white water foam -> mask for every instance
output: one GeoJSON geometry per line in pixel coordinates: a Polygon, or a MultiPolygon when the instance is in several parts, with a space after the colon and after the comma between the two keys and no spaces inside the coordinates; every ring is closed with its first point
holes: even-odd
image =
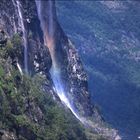
{"type": "MultiPolygon", "coordinates": [[[[22,7],[19,1],[17,0],[16,1],[17,8],[18,10],[19,18],[19,22],[23,33],[23,37],[24,51],[24,64],[25,72],[28,73],[28,57],[27,42],[27,34],[25,29],[23,17],[21,7],[22,7]]],[[[14,4],[15,6],[15,1],[14,4]]]]}
{"type": "Polygon", "coordinates": [[[23,75],[23,72],[18,62],[17,65],[17,66],[21,75],[23,75]]]}

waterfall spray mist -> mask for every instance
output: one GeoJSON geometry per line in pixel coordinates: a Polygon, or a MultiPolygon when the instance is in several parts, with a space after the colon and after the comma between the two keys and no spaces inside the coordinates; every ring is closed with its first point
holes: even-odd
{"type": "Polygon", "coordinates": [[[56,46],[55,45],[55,41],[54,37],[55,31],[54,23],[53,4],[51,0],[46,1],[36,0],[36,2],[37,10],[41,26],[44,36],[44,43],[49,49],[51,55],[52,61],[52,67],[50,71],[51,75],[55,88],[56,92],[58,95],[60,99],[71,111],[75,116],[75,117],[81,121],[80,117],[79,117],[74,109],[71,104],[68,98],[67,97],[63,87],[64,85],[61,78],[61,69],[57,62],[60,60],[57,60],[55,53],[58,53],[56,52],[55,51],[55,47],[58,47],[56,46]],[[49,13],[48,18],[44,17],[49,13]],[[49,11],[45,10],[48,8],[49,11]]]}

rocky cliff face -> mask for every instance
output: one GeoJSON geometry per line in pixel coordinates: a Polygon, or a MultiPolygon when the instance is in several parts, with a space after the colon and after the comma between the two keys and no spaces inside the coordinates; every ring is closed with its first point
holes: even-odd
{"type": "MultiPolygon", "coordinates": [[[[70,42],[67,37],[64,33],[57,20],[56,14],[55,11],[55,6],[53,7],[54,15],[55,26],[54,24],[55,29],[54,29],[56,33],[54,37],[56,41],[58,48],[55,48],[59,62],[59,65],[61,65],[62,73],[61,75],[66,87],[66,89],[69,94],[68,96],[70,96],[71,102],[76,103],[74,106],[80,111],[80,109],[83,113],[83,115],[88,115],[86,116],[93,114],[93,110],[91,106],[90,105],[87,83],[87,79],[80,60],[73,46],[70,42]]],[[[41,29],[39,19],[38,19],[36,6],[34,1],[30,2],[26,1],[20,1],[21,11],[23,15],[24,25],[26,29],[27,34],[28,46],[27,44],[28,50],[28,55],[26,55],[30,58],[28,59],[29,71],[31,74],[37,73],[41,73],[40,72],[46,75],[48,75],[51,67],[51,59],[50,54],[48,48],[44,46],[43,33],[41,29]]],[[[11,8],[7,9],[6,1],[4,1],[5,6],[1,5],[2,9],[3,9],[1,15],[2,22],[1,23],[1,29],[5,29],[4,30],[8,37],[14,36],[13,35],[13,33],[18,33],[22,38],[23,34],[19,20],[19,16],[17,4],[15,0],[11,1],[9,1],[9,5],[10,7],[11,8]]],[[[22,68],[24,69],[23,61],[21,60],[20,60],[22,68]]]]}
{"type": "MultiPolygon", "coordinates": [[[[9,0],[9,4],[6,0],[2,0],[0,3],[0,8],[3,10],[0,14],[0,27],[2,36],[3,36],[0,43],[4,43],[1,41],[6,41],[7,38],[11,38],[17,34],[22,40],[20,45],[21,49],[20,55],[11,54],[12,59],[11,63],[15,63],[16,66],[19,63],[24,72],[24,62],[23,61],[25,56],[24,53],[25,46],[24,42],[26,38],[27,44],[26,42],[27,52],[26,57],[28,57],[28,73],[33,76],[37,73],[39,73],[45,77],[46,81],[41,88],[46,91],[53,95],[58,101],[59,99],[54,88],[53,79],[50,74],[50,70],[52,66],[52,56],[50,52],[49,45],[45,43],[44,35],[44,31],[41,27],[41,22],[39,19],[36,6],[35,1],[13,0],[9,0]],[[21,25],[21,19],[24,24],[25,31],[23,31],[23,25],[21,25]],[[3,39],[5,33],[7,37],[3,39]],[[21,13],[19,13],[19,8],[20,10],[21,13]],[[23,35],[26,33],[26,36],[23,35]]],[[[83,68],[82,63],[74,47],[74,46],[65,34],[62,29],[58,22],[56,15],[55,3],[53,0],[52,3],[53,25],[55,34],[54,34],[53,38],[55,42],[54,52],[57,59],[56,58],[60,71],[60,76],[62,80],[62,84],[64,85],[64,89],[71,105],[78,114],[78,117],[82,118],[85,125],[92,128],[93,132],[102,133],[103,136],[113,140],[118,138],[116,131],[112,129],[107,129],[104,125],[101,118],[96,109],[90,102],[90,96],[88,90],[88,86],[86,73],[85,73],[83,68]]],[[[46,27],[49,27],[49,19],[48,10],[47,5],[48,7],[48,1],[44,1],[44,5],[46,5],[46,9],[43,9],[46,14],[43,18],[47,21],[46,23],[46,27]]],[[[34,105],[31,107],[36,108],[34,105]]],[[[37,110],[42,112],[39,109],[37,110]]],[[[21,133],[23,132],[21,129],[21,133]]],[[[43,113],[38,113],[41,114],[43,113]]],[[[11,135],[13,134],[8,134],[11,135]]]]}
{"type": "MultiPolygon", "coordinates": [[[[70,99],[70,103],[77,111],[82,113],[82,115],[87,116],[92,116],[93,112],[93,109],[91,105],[90,107],[90,103],[87,84],[87,80],[86,75],[83,69],[81,61],[79,58],[78,54],[76,52],[74,47],[67,37],[64,33],[57,20],[55,8],[55,3],[53,0],[52,4],[52,8],[53,10],[51,11],[53,16],[52,23],[51,23],[53,27],[52,28],[48,20],[51,20],[49,16],[50,11],[49,6],[49,1],[45,2],[45,1],[41,2],[40,3],[41,7],[39,10],[41,15],[40,20],[41,23],[39,24],[44,24],[43,27],[44,37],[46,41],[46,45],[47,45],[49,39],[48,38],[49,30],[46,29],[53,28],[51,32],[54,32],[52,39],[55,43],[54,42],[55,46],[53,49],[53,52],[55,56],[55,58],[54,58],[60,70],[60,76],[62,80],[62,84],[64,85],[64,90],[67,94],[67,98],[70,99]]],[[[52,50],[52,48],[50,48],[52,46],[48,46],[51,52],[52,50]]]]}

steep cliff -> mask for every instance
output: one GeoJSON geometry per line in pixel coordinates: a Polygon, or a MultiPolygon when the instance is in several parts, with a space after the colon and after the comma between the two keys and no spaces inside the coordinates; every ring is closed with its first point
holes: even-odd
{"type": "Polygon", "coordinates": [[[59,21],[62,25],[63,29],[67,34],[74,42],[77,49],[82,59],[85,66],[86,71],[89,76],[89,88],[93,101],[97,103],[100,107],[104,115],[106,121],[110,123],[119,130],[122,135],[122,139],[131,140],[137,140],[140,133],[140,120],[139,122],[140,114],[140,73],[140,65],[139,61],[140,57],[140,46],[139,48],[140,40],[140,2],[138,1],[84,1],[79,1],[73,0],[72,2],[66,1],[57,1],[57,12],[59,21]],[[67,16],[64,18],[65,14],[67,16]]]}
{"type": "MultiPolygon", "coordinates": [[[[88,90],[87,76],[83,68],[82,63],[73,45],[63,31],[57,20],[55,5],[55,1],[39,1],[9,0],[9,4],[6,0],[3,0],[0,4],[1,11],[0,16],[0,26],[2,38],[0,42],[3,48],[4,47],[8,48],[8,53],[5,54],[10,56],[4,59],[11,61],[7,64],[9,64],[11,68],[8,68],[5,66],[10,76],[13,66],[20,71],[21,77],[15,77],[20,79],[19,80],[13,81],[9,84],[16,82],[19,87],[15,87],[16,83],[10,86],[16,90],[8,93],[13,94],[15,93],[16,97],[17,99],[18,93],[23,93],[21,98],[26,97],[24,98],[32,97],[34,92],[37,92],[37,94],[44,94],[39,92],[34,86],[38,86],[36,84],[31,87],[30,84],[24,85],[29,79],[24,79],[23,72],[34,77],[34,75],[39,74],[44,77],[43,83],[39,85],[43,91],[55,99],[57,105],[50,106],[50,104],[43,105],[44,101],[49,102],[45,97],[42,101],[36,104],[32,98],[29,101],[23,100],[23,106],[24,110],[17,114],[10,109],[10,113],[11,113],[14,120],[11,127],[9,129],[9,124],[6,124],[8,131],[9,136],[16,135],[17,139],[20,139],[20,137],[27,139],[50,139],[47,137],[48,133],[46,125],[53,128],[49,130],[51,134],[55,126],[50,126],[53,124],[47,124],[50,118],[46,122],[44,119],[39,122],[40,118],[47,118],[46,111],[48,105],[49,109],[55,112],[59,107],[65,106],[70,109],[71,113],[61,113],[56,112],[58,116],[63,115],[59,118],[55,118],[51,121],[56,121],[55,124],[59,126],[65,124],[63,119],[59,125],[57,122],[64,115],[64,117],[70,114],[73,115],[83,124],[92,131],[88,134],[89,139],[96,139],[101,138],[100,135],[106,138],[111,140],[115,140],[120,139],[117,134],[116,130],[106,127],[102,119],[97,110],[94,106],[90,101],[90,96],[88,90]],[[19,86],[27,88],[27,91],[23,92],[17,90],[21,87],[19,86]],[[25,122],[29,123],[32,122],[29,128],[25,126],[25,122]],[[32,125],[35,121],[37,126],[32,125]],[[29,107],[25,108],[27,104],[29,107]],[[41,105],[44,108],[40,108],[41,105]],[[42,124],[42,126],[39,130],[39,128],[42,124]],[[25,113],[27,109],[27,114],[25,113]],[[7,47],[5,45],[6,42],[7,47]],[[21,82],[23,79],[23,83],[21,82]],[[22,116],[20,116],[22,112],[22,116]],[[29,131],[31,134],[30,136],[29,131]]],[[[53,139],[54,139],[58,136],[60,137],[57,139],[80,139],[86,140],[86,137],[82,129],[81,130],[79,126],[74,130],[74,134],[71,134],[72,138],[69,137],[68,132],[61,136],[60,130],[58,133],[53,139]],[[64,135],[68,135],[65,138],[64,135]],[[79,129],[79,132],[76,131],[79,129]]],[[[72,124],[72,126],[67,126],[66,131],[70,128],[72,132],[74,122],[68,122],[72,124]]],[[[2,137],[6,130],[4,126],[2,133],[2,137]]],[[[5,90],[2,88],[3,97],[5,93],[6,94],[5,90]]],[[[11,103],[6,95],[6,98],[10,105],[11,103]]],[[[14,109],[17,107],[18,103],[14,104],[14,109]]],[[[37,95],[36,100],[38,100],[39,97],[37,95]]],[[[67,121],[68,118],[63,118],[67,121]]],[[[47,114],[50,115],[51,111],[47,114]]],[[[78,123],[74,118],[77,125],[78,123]]],[[[62,132],[65,130],[63,128],[62,132]]],[[[10,107],[13,107],[11,104],[10,107]]],[[[3,78],[5,74],[4,72],[3,78]]]]}

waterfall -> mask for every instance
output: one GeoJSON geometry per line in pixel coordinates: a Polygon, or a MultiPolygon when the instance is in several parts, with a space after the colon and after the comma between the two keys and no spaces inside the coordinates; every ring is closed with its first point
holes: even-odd
{"type": "Polygon", "coordinates": [[[23,75],[23,73],[20,65],[17,61],[17,67],[21,75],[23,75]]]}
{"type": "Polygon", "coordinates": [[[27,41],[27,35],[26,30],[24,25],[24,21],[21,8],[22,8],[22,7],[19,1],[17,0],[12,0],[14,7],[17,8],[18,16],[18,23],[21,29],[23,34],[23,38],[24,52],[24,68],[26,73],[28,73],[28,56],[27,41]]]}
{"type": "Polygon", "coordinates": [[[66,95],[65,91],[64,90],[64,85],[61,78],[61,69],[57,62],[59,62],[59,60],[57,60],[55,53],[58,53],[56,52],[55,51],[55,41],[54,37],[55,31],[54,22],[53,5],[52,0],[44,1],[39,0],[35,0],[37,8],[38,15],[40,22],[41,26],[44,36],[44,43],[49,49],[51,55],[52,61],[52,67],[50,71],[51,76],[55,87],[56,93],[57,93],[59,97],[62,102],[63,103],[68,107],[75,116],[75,117],[81,121],[80,117],[77,114],[66,95]]]}

